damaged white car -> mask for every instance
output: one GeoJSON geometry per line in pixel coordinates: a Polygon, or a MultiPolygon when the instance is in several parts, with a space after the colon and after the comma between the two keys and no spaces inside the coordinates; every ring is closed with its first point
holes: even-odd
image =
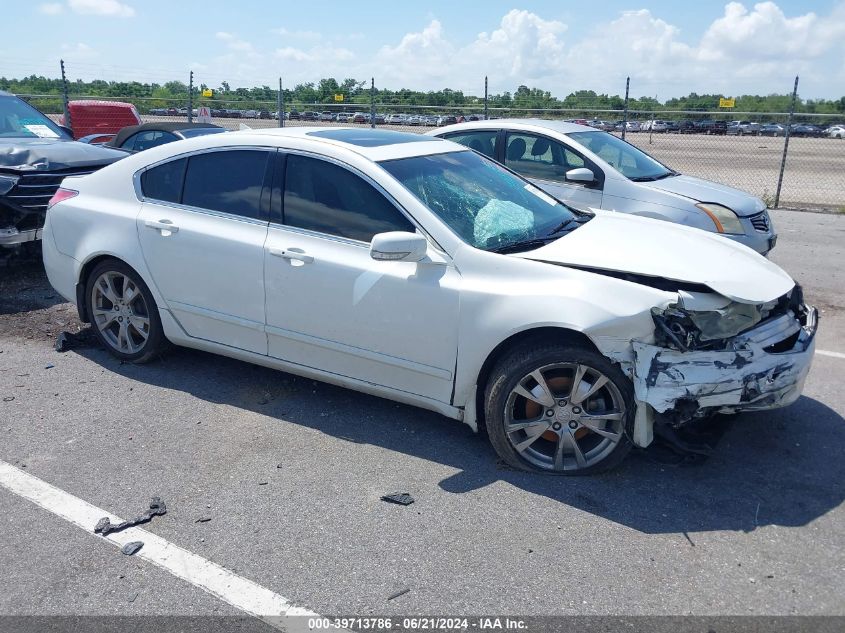
{"type": "Polygon", "coordinates": [[[140,363],[156,357],[167,343],[210,351],[423,407],[486,430],[498,454],[516,468],[566,474],[594,473],[617,465],[634,445],[648,446],[657,423],[671,429],[708,414],[779,408],[798,399],[812,359],[817,321],[815,309],[804,304],[799,287],[781,269],[747,247],[692,228],[616,213],[593,214],[574,211],[497,163],[448,140],[379,130],[294,128],[213,135],[172,143],[129,157],[90,176],[66,179],[51,203],[44,232],[44,262],[52,286],[76,305],[105,347],[122,360],[140,363]]]}

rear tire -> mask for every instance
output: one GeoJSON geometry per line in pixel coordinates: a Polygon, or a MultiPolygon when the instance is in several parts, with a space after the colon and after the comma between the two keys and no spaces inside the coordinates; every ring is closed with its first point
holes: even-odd
{"type": "Polygon", "coordinates": [[[148,287],[137,273],[130,267],[117,259],[110,259],[97,264],[88,277],[85,292],[86,306],[94,332],[101,344],[114,356],[122,361],[140,364],[150,361],[164,350],[167,344],[155,301],[148,287]]]}
{"type": "Polygon", "coordinates": [[[488,435],[493,446],[502,459],[512,466],[524,470],[564,475],[586,475],[606,471],[618,465],[630,451],[634,418],[633,385],[620,369],[599,353],[579,346],[556,344],[534,344],[518,348],[505,355],[493,369],[485,391],[485,416],[488,435]]]}

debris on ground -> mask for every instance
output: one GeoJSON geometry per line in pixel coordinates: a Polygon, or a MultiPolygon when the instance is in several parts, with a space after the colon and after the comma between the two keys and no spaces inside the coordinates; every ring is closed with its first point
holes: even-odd
{"type": "Polygon", "coordinates": [[[146,512],[139,516],[115,525],[110,522],[109,518],[105,517],[99,520],[94,529],[95,533],[105,536],[111,533],[116,532],[151,521],[154,516],[160,516],[166,514],[167,511],[164,502],[158,497],[153,497],[150,503],[149,508],[146,512]]]}
{"type": "Polygon", "coordinates": [[[408,493],[395,492],[391,494],[385,495],[381,497],[381,500],[391,503],[397,504],[405,506],[412,504],[416,500],[408,493]]]}
{"type": "Polygon", "coordinates": [[[45,367],[45,369],[51,369],[55,367],[55,365],[53,364],[47,364],[45,367]]]}
{"type": "Polygon", "coordinates": [[[410,592],[410,588],[406,587],[388,596],[387,600],[389,601],[399,597],[410,592]]]}
{"type": "Polygon", "coordinates": [[[93,333],[90,327],[82,330],[74,334],[67,331],[63,331],[58,335],[54,344],[55,351],[62,353],[82,347],[90,346],[93,342],[93,333]]]}
{"type": "Polygon", "coordinates": [[[121,549],[121,552],[125,555],[131,556],[136,553],[143,547],[144,543],[140,541],[134,541],[125,544],[121,549]]]}
{"type": "Polygon", "coordinates": [[[732,416],[716,416],[691,422],[680,428],[673,428],[667,425],[655,424],[654,442],[648,447],[639,452],[650,461],[665,465],[680,466],[694,466],[703,464],[713,455],[718,444],[732,424],[732,416]]]}
{"type": "Polygon", "coordinates": [[[138,598],[139,594],[140,593],[134,593],[129,599],[129,603],[132,603],[138,598]]]}
{"type": "Polygon", "coordinates": [[[209,522],[211,521],[211,517],[201,517],[197,519],[196,519],[195,523],[204,523],[209,522]]]}
{"type": "Polygon", "coordinates": [[[8,396],[3,398],[3,402],[11,402],[15,400],[15,397],[13,396],[8,396]]]}

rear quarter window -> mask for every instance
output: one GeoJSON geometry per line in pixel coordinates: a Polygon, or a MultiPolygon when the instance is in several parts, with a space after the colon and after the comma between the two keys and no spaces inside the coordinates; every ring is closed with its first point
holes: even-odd
{"type": "Polygon", "coordinates": [[[162,201],[176,203],[180,201],[187,160],[183,158],[156,166],[144,172],[141,177],[141,185],[142,193],[145,198],[162,201]]]}

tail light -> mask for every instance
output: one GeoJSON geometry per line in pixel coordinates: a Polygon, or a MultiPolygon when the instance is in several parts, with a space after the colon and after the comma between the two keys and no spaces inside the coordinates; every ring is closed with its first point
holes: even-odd
{"type": "Polygon", "coordinates": [[[48,210],[57,204],[61,202],[77,196],[79,192],[74,190],[59,188],[49,201],[47,207],[48,210]]]}

